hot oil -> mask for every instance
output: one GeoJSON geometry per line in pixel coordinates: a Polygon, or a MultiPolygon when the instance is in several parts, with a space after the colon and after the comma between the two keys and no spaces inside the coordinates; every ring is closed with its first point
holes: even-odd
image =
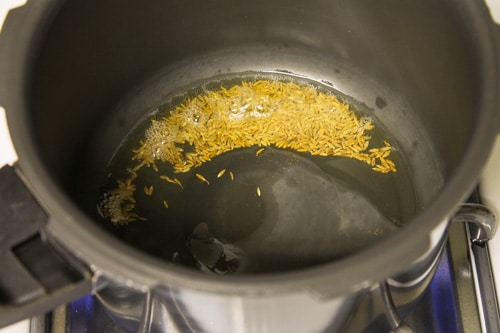
{"type": "MultiPolygon", "coordinates": [[[[156,111],[141,121],[122,143],[110,163],[100,202],[101,210],[110,197],[130,195],[128,220],[115,221],[116,225],[106,222],[107,228],[131,244],[154,255],[176,263],[219,274],[268,272],[295,269],[331,261],[366,247],[400,227],[416,213],[417,199],[413,190],[410,169],[396,142],[368,109],[329,87],[310,80],[278,74],[258,74],[254,73],[212,80],[173,97],[158,107],[156,111]],[[180,171],[178,166],[157,160],[153,164],[138,166],[137,151],[144,143],[145,133],[154,121],[159,122],[171,116],[173,109],[190,99],[224,87],[228,89],[243,82],[256,82],[260,80],[294,82],[337,97],[343,102],[355,106],[354,112],[359,119],[367,119],[375,125],[367,133],[370,137],[370,147],[382,147],[390,142],[390,158],[397,168],[396,172],[378,172],[368,163],[349,157],[316,155],[278,144],[257,144],[235,148],[213,156],[208,160],[180,171]],[[117,191],[117,182],[128,180],[130,184],[117,191]]],[[[185,155],[197,149],[191,142],[176,145],[185,155]]],[[[202,121],[193,115],[192,122],[202,121]]]]}

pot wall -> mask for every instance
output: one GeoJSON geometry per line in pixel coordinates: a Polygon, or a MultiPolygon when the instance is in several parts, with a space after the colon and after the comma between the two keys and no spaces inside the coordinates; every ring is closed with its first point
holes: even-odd
{"type": "MultiPolygon", "coordinates": [[[[447,1],[419,3],[387,1],[383,4],[368,4],[361,1],[347,3],[319,1],[313,6],[287,2],[257,2],[236,4],[223,1],[201,3],[194,1],[188,3],[155,1],[144,4],[107,1],[90,5],[86,2],[72,1],[65,5],[55,20],[44,42],[34,70],[30,118],[42,157],[55,177],[66,188],[71,186],[75,169],[83,165],[87,168],[98,167],[86,164],[79,152],[86,146],[105,115],[133,88],[165,67],[197,55],[229,49],[236,49],[227,66],[207,68],[213,76],[219,71],[236,71],[241,57],[251,53],[253,44],[271,50],[276,55],[294,54],[295,49],[312,51],[314,60],[302,58],[283,63],[255,52],[253,67],[258,69],[289,70],[305,75],[326,72],[320,79],[331,80],[343,91],[356,95],[349,80],[340,83],[333,73],[344,70],[369,82],[374,91],[380,86],[385,87],[376,100],[359,95],[360,101],[377,110],[376,102],[392,103],[393,96],[402,96],[402,102],[396,101],[400,110],[411,121],[421,122],[422,131],[429,140],[446,174],[450,174],[463,155],[468,140],[472,137],[477,119],[472,111],[480,104],[482,71],[473,33],[458,21],[467,9],[447,1]]],[[[383,115],[379,116],[389,119],[395,115],[383,115]]]]}

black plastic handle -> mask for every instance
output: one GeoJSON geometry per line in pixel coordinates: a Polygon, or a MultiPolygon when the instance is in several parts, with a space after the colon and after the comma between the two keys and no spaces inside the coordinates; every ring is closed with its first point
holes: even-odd
{"type": "Polygon", "coordinates": [[[0,322],[0,328],[29,317],[45,313],[58,306],[69,302],[89,293],[92,289],[92,273],[84,264],[56,249],[55,244],[50,242],[43,233],[43,228],[48,222],[48,216],[41,207],[21,180],[14,167],[7,166],[0,169],[0,322]]]}

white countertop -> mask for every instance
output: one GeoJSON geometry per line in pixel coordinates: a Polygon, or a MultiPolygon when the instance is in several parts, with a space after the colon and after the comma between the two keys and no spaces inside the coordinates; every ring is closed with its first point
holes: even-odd
{"type": "MultiPolygon", "coordinates": [[[[500,136],[499,136],[492,155],[486,167],[483,175],[482,190],[483,199],[490,208],[496,211],[498,217],[500,217],[500,136]]],[[[6,164],[11,164],[18,160],[11,142],[6,123],[4,111],[0,106],[0,167],[6,164]]],[[[489,242],[490,251],[493,263],[494,275],[496,276],[497,290],[500,290],[500,233],[493,241],[489,242]]],[[[22,5],[27,0],[0,0],[0,30],[8,9],[22,5]]],[[[29,321],[27,320],[0,330],[0,333],[24,333],[29,332],[29,321]]],[[[495,18],[496,22],[500,23],[500,0],[486,0],[495,18]]]]}

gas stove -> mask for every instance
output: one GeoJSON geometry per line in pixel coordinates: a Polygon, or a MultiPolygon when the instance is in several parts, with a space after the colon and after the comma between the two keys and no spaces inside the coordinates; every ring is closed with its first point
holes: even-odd
{"type": "MultiPolygon", "coordinates": [[[[460,223],[452,223],[449,233],[449,239],[444,249],[443,256],[432,281],[416,308],[407,314],[401,315],[401,319],[416,333],[449,332],[500,332],[498,306],[500,299],[495,291],[500,289],[500,236],[482,246],[471,244],[470,239],[470,231],[467,225],[460,223]]],[[[109,318],[106,311],[93,295],[88,295],[72,303],[60,307],[50,314],[26,320],[19,323],[0,330],[0,333],[93,332],[125,332],[116,326],[109,318]]],[[[500,216],[500,136],[499,136],[492,155],[484,171],[479,191],[483,203],[500,216]]],[[[0,166],[14,163],[17,157],[11,144],[5,119],[4,110],[0,108],[0,166]]],[[[0,28],[8,8],[20,5],[26,0],[0,0],[0,28]]],[[[495,20],[500,23],[500,0],[487,0],[495,20]]]]}

